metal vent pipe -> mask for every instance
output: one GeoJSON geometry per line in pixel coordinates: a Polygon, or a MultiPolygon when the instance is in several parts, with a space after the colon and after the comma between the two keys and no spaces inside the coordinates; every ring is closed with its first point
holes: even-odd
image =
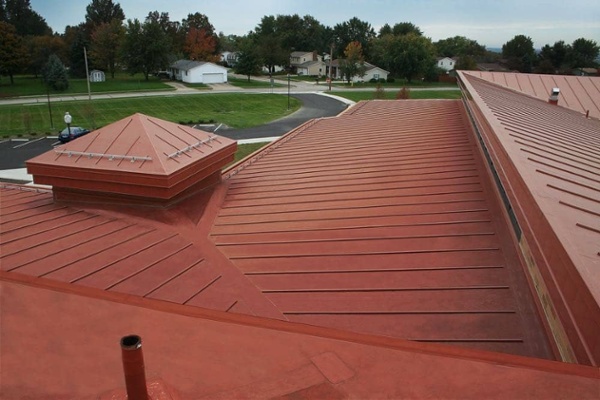
{"type": "Polygon", "coordinates": [[[121,338],[120,342],[122,353],[122,360],[125,378],[128,400],[149,400],[146,383],[145,370],[142,348],[142,341],[140,336],[136,335],[129,335],[121,338]]]}

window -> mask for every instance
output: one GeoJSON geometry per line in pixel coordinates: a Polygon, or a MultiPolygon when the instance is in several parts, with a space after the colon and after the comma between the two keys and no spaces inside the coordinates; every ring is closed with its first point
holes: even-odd
{"type": "Polygon", "coordinates": [[[376,73],[378,74],[374,74],[373,77],[375,79],[379,80],[380,76],[380,74],[376,73]]]}

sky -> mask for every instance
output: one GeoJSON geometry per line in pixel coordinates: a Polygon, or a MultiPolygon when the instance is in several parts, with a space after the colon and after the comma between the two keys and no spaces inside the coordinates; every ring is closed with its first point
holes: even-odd
{"type": "MultiPolygon", "coordinates": [[[[562,39],[569,44],[581,37],[594,40],[600,44],[600,1],[596,0],[178,0],[174,1],[156,0],[112,0],[121,5],[127,19],[138,19],[143,21],[150,11],[168,12],[171,20],[182,21],[188,14],[198,12],[206,14],[218,33],[244,35],[257,26],[264,15],[311,15],[323,24],[331,27],[355,17],[370,23],[376,31],[386,23],[393,25],[400,22],[412,22],[434,41],[458,35],[476,40],[487,47],[497,48],[518,34],[529,36],[537,49],[562,39]]],[[[30,0],[32,8],[41,15],[55,32],[62,33],[67,25],[77,25],[85,20],[86,7],[92,0],[30,0]]]]}

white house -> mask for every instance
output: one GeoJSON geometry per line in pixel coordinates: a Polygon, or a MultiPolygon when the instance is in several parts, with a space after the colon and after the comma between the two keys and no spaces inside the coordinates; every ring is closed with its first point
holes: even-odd
{"type": "MultiPolygon", "coordinates": [[[[364,64],[365,68],[365,75],[361,76],[356,76],[352,77],[351,82],[368,82],[372,79],[380,80],[381,79],[387,80],[389,72],[381,68],[369,63],[365,62],[364,64]]],[[[331,64],[332,74],[333,79],[344,79],[341,68],[339,66],[339,60],[333,60],[331,64]]],[[[329,63],[327,63],[327,76],[329,76],[329,63]]]]}
{"type": "Polygon", "coordinates": [[[232,67],[236,65],[237,61],[238,53],[236,52],[225,51],[221,53],[221,62],[225,62],[227,66],[232,67]]]}
{"type": "Polygon", "coordinates": [[[92,82],[104,82],[105,80],[105,74],[103,71],[99,70],[93,70],[91,71],[90,72],[89,81],[92,82]]]}
{"type": "Polygon", "coordinates": [[[446,71],[450,71],[454,69],[457,61],[456,57],[452,58],[448,57],[438,57],[437,60],[437,67],[438,67],[445,70],[446,71]]]}
{"type": "Polygon", "coordinates": [[[296,67],[300,66],[305,63],[309,62],[318,61],[322,61],[322,56],[317,54],[316,52],[295,51],[290,54],[290,64],[292,67],[296,67]]]}
{"type": "Polygon", "coordinates": [[[169,71],[173,79],[188,83],[202,83],[206,84],[223,83],[227,83],[227,68],[209,62],[205,62],[186,60],[178,60],[170,66],[169,71]]]}

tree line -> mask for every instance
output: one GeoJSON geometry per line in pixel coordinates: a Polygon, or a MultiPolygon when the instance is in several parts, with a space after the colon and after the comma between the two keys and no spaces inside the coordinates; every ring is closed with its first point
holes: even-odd
{"type": "Polygon", "coordinates": [[[359,73],[367,61],[389,71],[392,76],[409,80],[416,78],[434,78],[441,73],[436,67],[436,57],[458,57],[457,69],[475,69],[477,62],[504,62],[509,69],[524,72],[553,73],[569,73],[572,68],[597,67],[599,48],[595,41],[581,38],[570,44],[560,41],[543,47],[539,53],[535,51],[531,38],[519,34],[503,45],[501,54],[491,53],[476,41],[462,36],[452,37],[435,42],[424,36],[420,28],[409,22],[386,24],[377,32],[368,22],[355,17],[332,27],[326,26],[311,16],[288,15],[264,16],[253,30],[242,36],[217,33],[206,15],[199,12],[191,13],[180,21],[171,21],[168,12],[150,11],[144,20],[127,19],[120,5],[112,0],[93,0],[87,5],[84,20],[78,26],[66,26],[63,34],[53,33],[41,15],[32,9],[29,0],[0,0],[0,75],[9,76],[12,84],[14,74],[25,73],[47,76],[50,68],[58,76],[56,69],[67,68],[71,77],[85,77],[84,47],[87,51],[91,67],[104,70],[113,76],[118,69],[124,69],[131,73],[143,73],[147,80],[151,73],[164,69],[178,59],[218,62],[222,51],[234,51],[238,53],[237,71],[247,75],[257,74],[264,66],[271,74],[277,66],[289,67],[291,51],[313,51],[319,54],[332,54],[346,74],[359,73]]]}

